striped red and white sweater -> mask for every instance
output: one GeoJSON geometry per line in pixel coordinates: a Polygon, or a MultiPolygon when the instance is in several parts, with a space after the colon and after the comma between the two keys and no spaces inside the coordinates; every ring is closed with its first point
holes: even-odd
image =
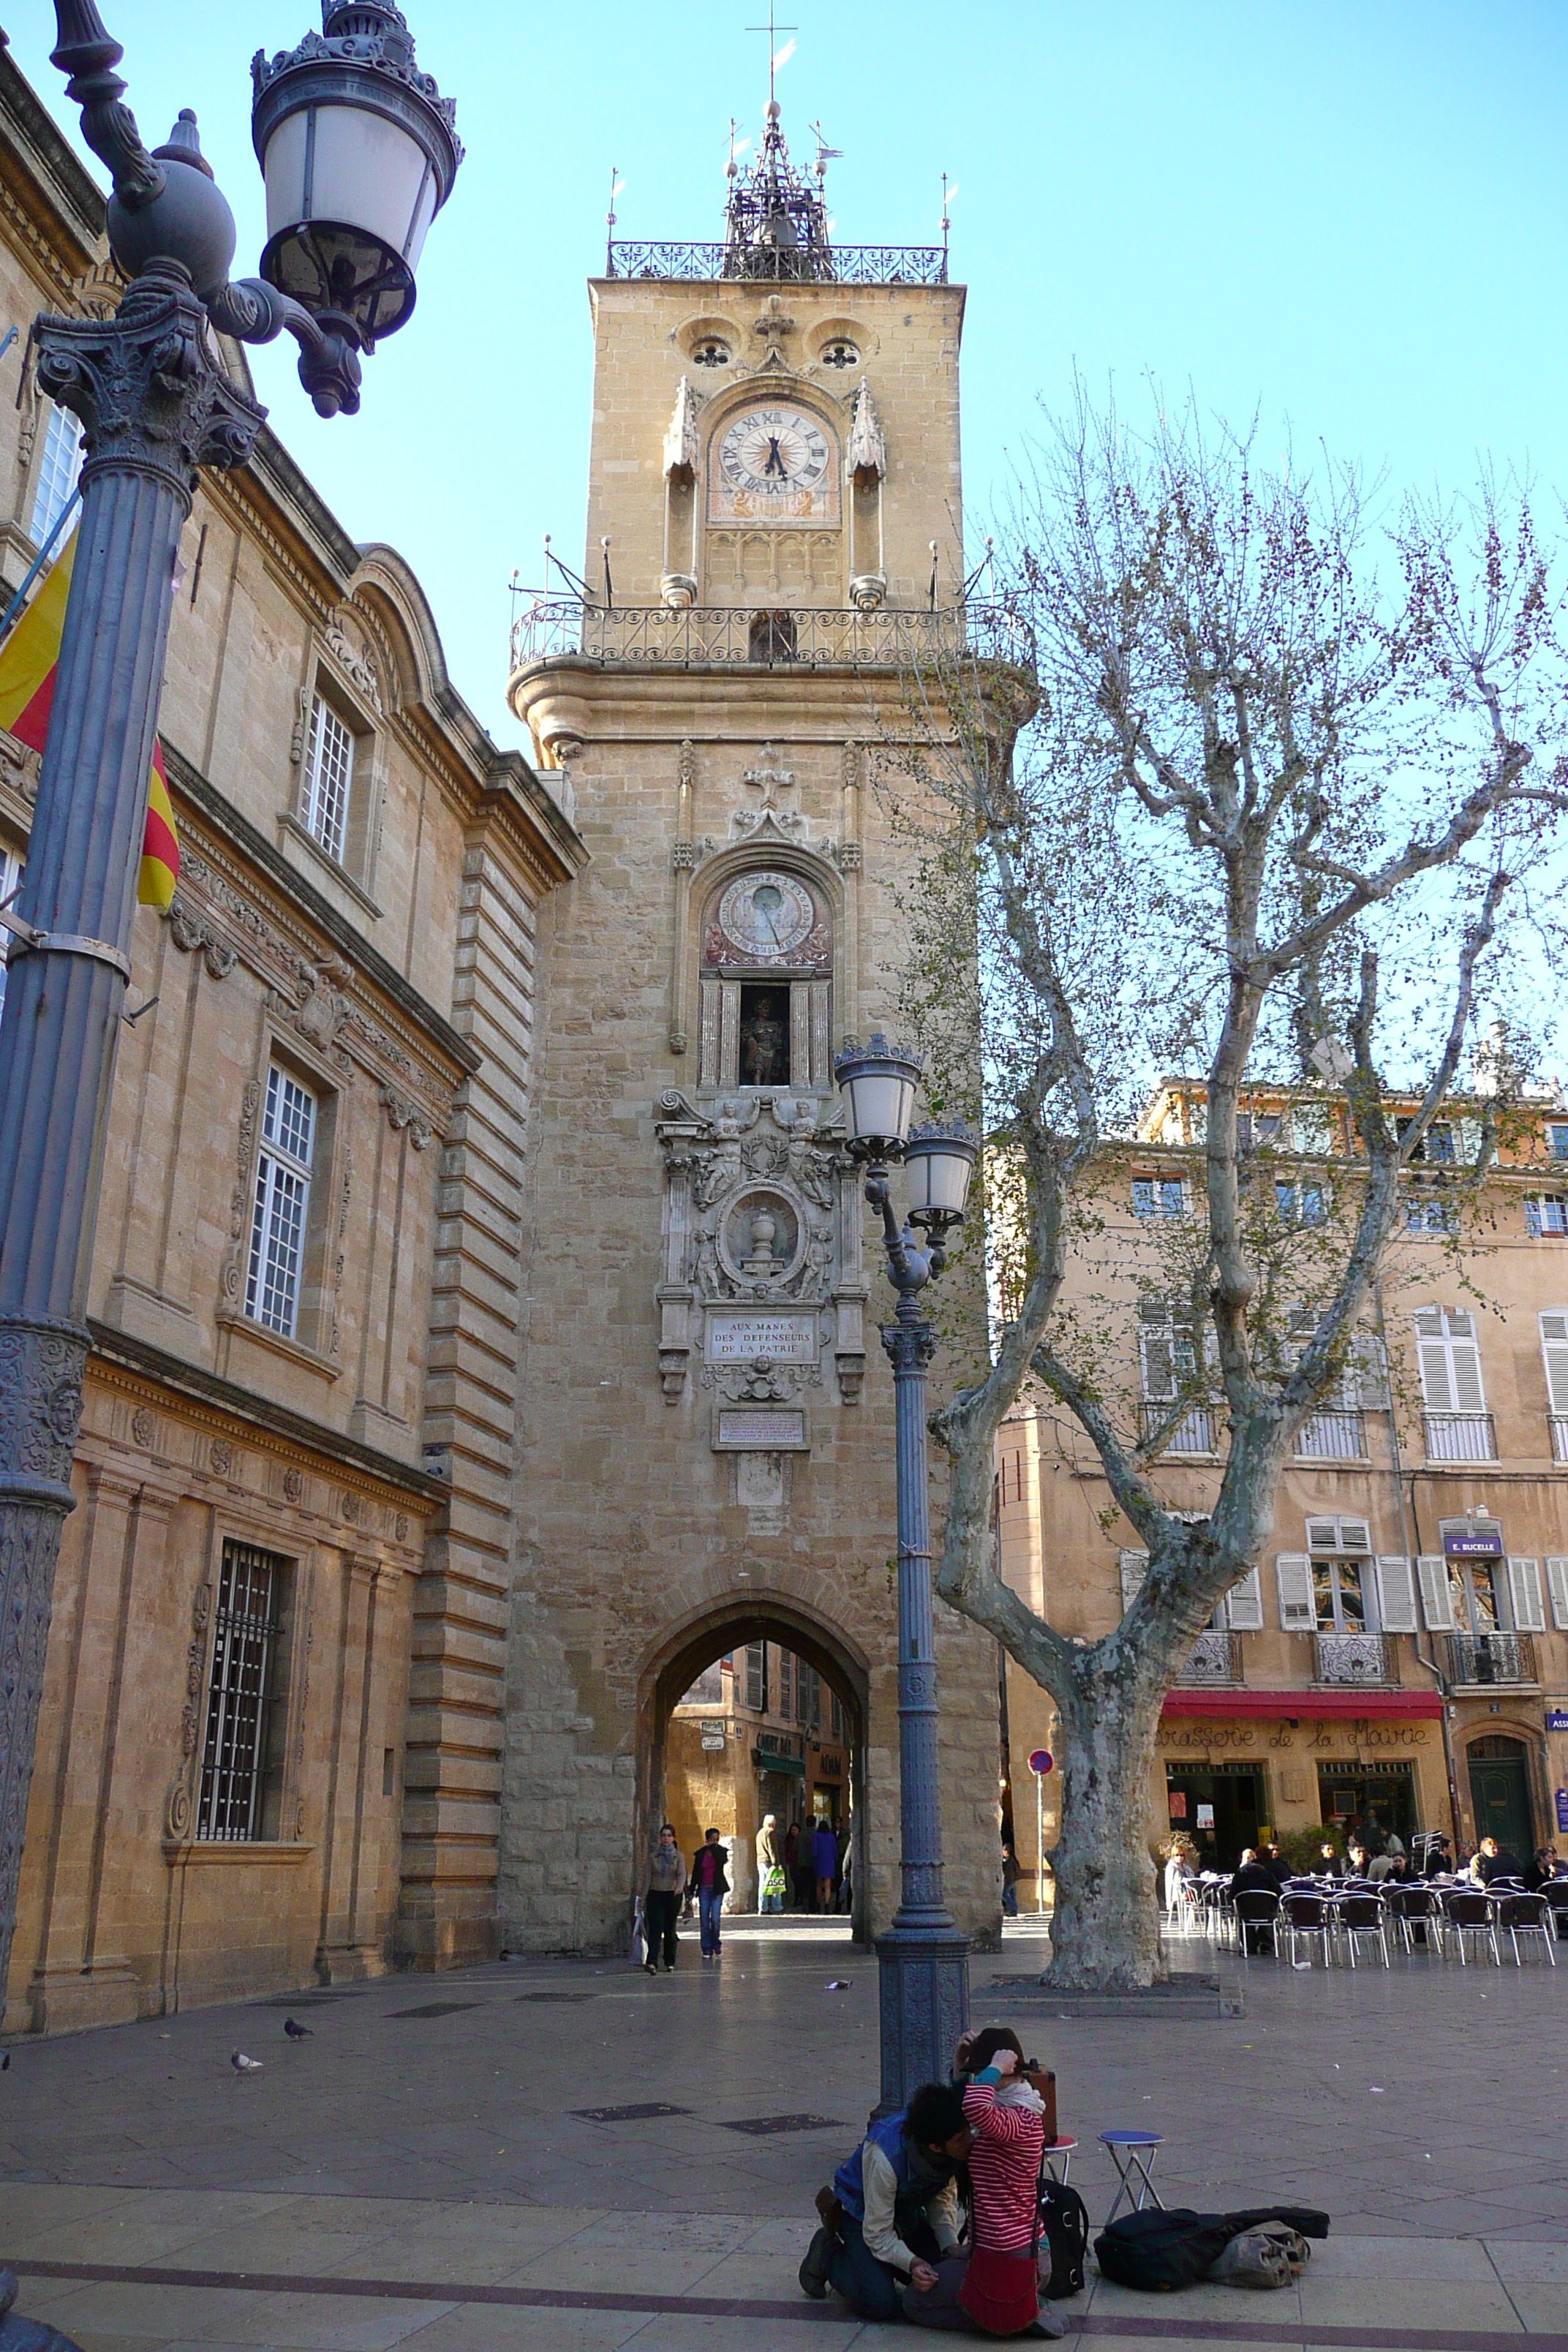
{"type": "Polygon", "coordinates": [[[975,2137],[967,2161],[973,2184],[972,2243],[999,2252],[1028,2252],[1035,2237],[1035,2199],[1045,2135],[1044,2117],[1022,2106],[996,2104],[995,2090],[1000,2078],[995,2070],[987,2068],[973,2080],[963,2094],[963,2112],[975,2137]]]}

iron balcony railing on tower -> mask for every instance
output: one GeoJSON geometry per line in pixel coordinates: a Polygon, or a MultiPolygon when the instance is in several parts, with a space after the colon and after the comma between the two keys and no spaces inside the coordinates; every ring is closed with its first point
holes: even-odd
{"type": "Polygon", "coordinates": [[[665,241],[612,240],[606,248],[606,275],[609,278],[750,282],[941,285],[949,282],[946,247],[742,245],[734,241],[665,241]]]}
{"type": "Polygon", "coordinates": [[[612,606],[542,594],[532,597],[510,629],[510,666],[513,673],[545,659],[573,656],[585,661],[689,668],[720,667],[903,668],[963,657],[1032,669],[1034,650],[1026,627],[1002,605],[972,604],[932,611],[731,606],[612,606]]]}

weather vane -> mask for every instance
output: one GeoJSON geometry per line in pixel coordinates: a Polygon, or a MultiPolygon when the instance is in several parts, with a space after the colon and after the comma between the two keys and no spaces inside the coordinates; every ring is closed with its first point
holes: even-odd
{"type": "Polygon", "coordinates": [[[775,76],[777,65],[780,61],[776,49],[776,37],[779,32],[794,33],[799,30],[797,26],[776,24],[774,18],[774,0],[769,0],[769,18],[766,26],[756,26],[745,28],[750,32],[767,32],[769,45],[770,105],[775,101],[775,76]]]}

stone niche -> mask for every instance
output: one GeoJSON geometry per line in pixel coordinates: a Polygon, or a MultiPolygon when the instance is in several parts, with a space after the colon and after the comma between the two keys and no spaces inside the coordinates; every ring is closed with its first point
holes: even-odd
{"type": "Polygon", "coordinates": [[[864,1311],[868,1295],[860,1265],[858,1171],[845,1147],[841,1110],[791,1094],[725,1097],[704,1112],[674,1090],[661,1097],[657,1131],[665,1160],[662,1275],[658,1287],[660,1372],[668,1403],[679,1404],[693,1381],[712,1399],[710,1438],[716,1450],[807,1451],[810,1446],[810,1402],[858,1404],[865,1367],[864,1311]]]}

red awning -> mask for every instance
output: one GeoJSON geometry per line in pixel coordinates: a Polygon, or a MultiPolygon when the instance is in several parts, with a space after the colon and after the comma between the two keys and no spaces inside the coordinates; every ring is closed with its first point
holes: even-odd
{"type": "Polygon", "coordinates": [[[1303,1720],[1339,1718],[1413,1720],[1441,1718],[1443,1702],[1436,1691],[1342,1690],[1330,1691],[1184,1690],[1172,1690],[1163,1702],[1163,1716],[1249,1719],[1293,1717],[1303,1720]]]}

